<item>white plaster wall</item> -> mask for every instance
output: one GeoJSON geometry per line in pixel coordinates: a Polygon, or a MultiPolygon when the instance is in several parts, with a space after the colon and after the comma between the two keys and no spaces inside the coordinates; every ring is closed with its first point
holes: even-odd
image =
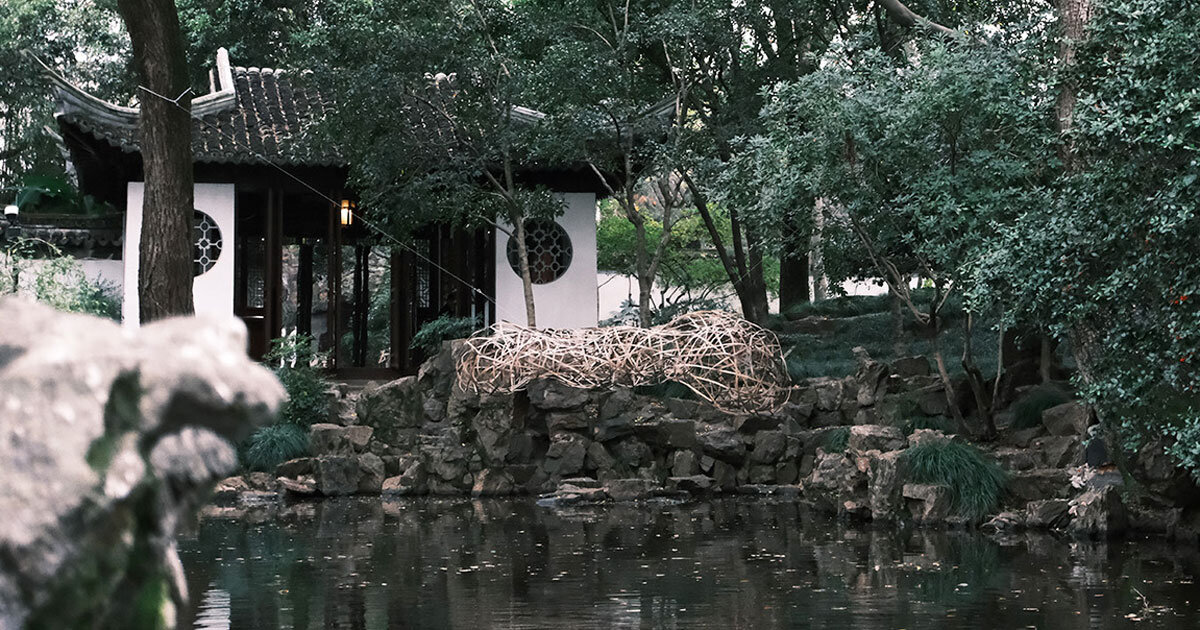
{"type": "MultiPolygon", "coordinates": [[[[591,193],[564,193],[559,195],[565,203],[564,214],[555,219],[566,231],[572,243],[573,253],[571,265],[563,276],[550,283],[534,285],[535,314],[539,328],[568,328],[591,327],[597,324],[596,196],[591,193]]],[[[506,254],[509,235],[498,230],[496,244],[496,282],[497,320],[527,325],[524,303],[524,295],[520,276],[509,265],[506,254]]]]}
{"type": "Polygon", "coordinates": [[[122,293],[124,282],[123,260],[98,259],[78,259],[85,276],[94,281],[100,281],[115,288],[118,293],[122,293]]]}
{"type": "MultiPolygon", "coordinates": [[[[196,184],[194,190],[194,207],[208,214],[216,221],[221,232],[223,249],[215,265],[206,272],[193,280],[193,292],[196,314],[231,316],[233,311],[234,271],[235,188],[233,184],[196,184]]],[[[143,182],[130,182],[127,189],[127,205],[124,247],[124,295],[122,313],[125,326],[137,326],[139,321],[138,279],[144,186],[143,182]]]]}

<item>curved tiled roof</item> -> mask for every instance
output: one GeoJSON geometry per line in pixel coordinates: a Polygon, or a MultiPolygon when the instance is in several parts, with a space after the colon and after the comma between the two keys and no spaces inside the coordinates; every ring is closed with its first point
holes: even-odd
{"type": "MultiPolygon", "coordinates": [[[[312,124],[322,119],[329,104],[316,85],[304,80],[303,73],[265,68],[229,66],[228,53],[222,48],[218,52],[214,91],[192,100],[193,129],[192,136],[193,160],[198,163],[231,164],[257,164],[264,158],[278,164],[321,166],[340,166],[346,164],[336,147],[316,141],[309,132],[312,124]]],[[[59,107],[57,117],[61,125],[67,124],[126,152],[137,152],[137,109],[115,105],[92,96],[47,68],[47,72],[58,87],[59,107]]]]}

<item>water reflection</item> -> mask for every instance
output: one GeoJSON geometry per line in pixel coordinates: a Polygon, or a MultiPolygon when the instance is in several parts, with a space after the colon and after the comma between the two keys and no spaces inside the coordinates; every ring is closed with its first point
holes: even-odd
{"type": "Polygon", "coordinates": [[[852,526],[811,515],[795,504],[730,499],[688,505],[612,505],[556,514],[523,501],[341,499],[298,505],[273,513],[235,511],[202,520],[195,534],[180,545],[196,607],[194,628],[586,628],[649,627],[868,629],[917,628],[1111,628],[1133,623],[1126,615],[1145,615],[1142,627],[1200,628],[1192,578],[1200,569],[1197,552],[1152,541],[1133,544],[1075,543],[1037,534],[997,541],[972,533],[852,526]]]}

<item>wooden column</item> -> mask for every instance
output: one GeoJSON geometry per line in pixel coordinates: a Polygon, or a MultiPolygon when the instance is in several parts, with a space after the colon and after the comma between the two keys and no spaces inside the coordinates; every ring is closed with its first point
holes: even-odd
{"type": "Polygon", "coordinates": [[[339,355],[340,346],[338,336],[340,329],[339,317],[340,305],[340,227],[339,208],[335,205],[331,205],[329,209],[329,218],[327,240],[328,253],[327,258],[327,280],[326,284],[327,294],[327,331],[331,361],[330,367],[335,369],[340,366],[339,355]]]}
{"type": "Polygon", "coordinates": [[[306,239],[300,244],[299,255],[299,266],[297,280],[297,330],[299,334],[311,335],[312,331],[311,321],[312,317],[313,285],[313,244],[306,239]]]}
{"type": "Polygon", "coordinates": [[[282,193],[277,187],[270,187],[268,191],[267,200],[265,270],[266,276],[264,280],[264,303],[267,340],[279,337],[282,324],[282,193]]]}

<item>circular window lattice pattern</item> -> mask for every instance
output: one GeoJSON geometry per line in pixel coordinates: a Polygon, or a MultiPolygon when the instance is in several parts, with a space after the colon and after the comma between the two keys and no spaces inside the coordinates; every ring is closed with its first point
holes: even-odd
{"type": "MultiPolygon", "coordinates": [[[[572,245],[566,230],[554,221],[537,219],[529,219],[525,224],[527,254],[532,282],[536,284],[545,284],[558,279],[565,273],[571,264],[573,253],[572,245]]],[[[506,249],[507,259],[514,272],[520,275],[518,248],[516,238],[509,238],[506,249]]]]}
{"type": "Polygon", "coordinates": [[[221,253],[223,246],[222,236],[216,221],[210,215],[198,210],[194,210],[193,229],[194,243],[193,270],[194,276],[198,276],[210,270],[216,263],[221,253]]]}

